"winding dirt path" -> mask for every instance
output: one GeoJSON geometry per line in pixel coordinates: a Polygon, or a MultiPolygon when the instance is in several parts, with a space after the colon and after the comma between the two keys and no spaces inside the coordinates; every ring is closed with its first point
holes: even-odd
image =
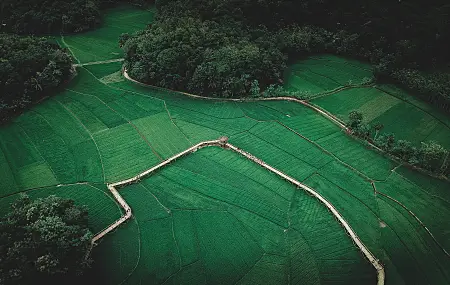
{"type": "MultiPolygon", "coordinates": [[[[132,82],[145,87],[161,90],[170,91],[188,96],[194,98],[215,101],[249,102],[268,101],[289,101],[298,103],[312,109],[328,119],[345,131],[350,134],[351,130],[344,124],[346,123],[331,113],[311,103],[307,100],[304,100],[293,97],[286,96],[262,98],[263,97],[255,98],[241,98],[237,99],[231,98],[223,98],[207,97],[163,88],[156,86],[143,83],[136,80],[130,77],[125,68],[122,73],[126,79],[132,82]]],[[[438,175],[424,169],[408,163],[386,152],[371,142],[369,141],[363,140],[366,143],[372,148],[382,154],[394,161],[434,178],[442,180],[450,181],[450,179],[443,175],[438,175]]],[[[351,136],[357,140],[362,141],[362,139],[351,136]]],[[[351,87],[354,88],[363,88],[361,87],[351,87]]]]}
{"type": "Polygon", "coordinates": [[[117,228],[132,216],[131,208],[121,196],[116,188],[138,182],[145,176],[149,175],[163,167],[180,158],[196,151],[202,148],[212,146],[220,147],[231,150],[241,155],[254,162],[287,181],[302,189],[316,198],[331,211],[331,212],[338,220],[355,243],[359,249],[370,262],[377,272],[377,285],[384,285],[385,281],[385,273],[383,265],[379,261],[364,244],[345,219],[331,203],[313,189],[271,166],[260,159],[245,151],[231,144],[226,140],[222,139],[201,142],[177,154],[157,165],[133,177],[116,183],[108,184],[108,188],[125,212],[122,217],[100,233],[95,236],[92,241],[93,245],[104,236],[117,228]]]}
{"type": "Polygon", "coordinates": [[[118,62],[123,62],[124,60],[124,58],[119,58],[121,59],[115,59],[100,61],[91,62],[83,63],[74,64],[73,66],[76,67],[84,66],[95,65],[111,63],[118,62]]]}
{"type": "MultiPolygon", "coordinates": [[[[268,101],[290,101],[294,102],[299,103],[312,109],[330,120],[344,130],[349,131],[349,130],[342,121],[335,116],[330,113],[326,111],[321,109],[305,100],[303,100],[293,97],[283,96],[279,97],[257,98],[247,98],[243,99],[227,98],[223,98],[207,97],[188,93],[179,91],[172,91],[174,92],[188,96],[192,98],[202,99],[206,100],[215,101],[222,101],[245,102],[268,101]]],[[[142,86],[149,87],[162,90],[169,90],[140,82],[130,77],[125,68],[122,73],[126,79],[132,82],[142,86]]]]}

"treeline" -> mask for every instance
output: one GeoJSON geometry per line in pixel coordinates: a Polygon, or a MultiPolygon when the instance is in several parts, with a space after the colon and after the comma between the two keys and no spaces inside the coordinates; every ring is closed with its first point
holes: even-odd
{"type": "Polygon", "coordinates": [[[410,164],[427,170],[435,174],[440,175],[450,176],[450,151],[446,149],[434,141],[424,142],[421,143],[420,147],[414,146],[411,142],[404,140],[397,140],[394,134],[389,134],[381,132],[384,126],[379,123],[369,124],[363,122],[363,114],[357,111],[353,111],[349,113],[349,118],[347,125],[352,132],[353,135],[368,141],[390,154],[410,164]]]}
{"type": "Polygon", "coordinates": [[[101,9],[119,2],[127,2],[141,5],[154,3],[154,0],[57,0],[2,0],[0,7],[0,32],[33,35],[44,35],[66,33],[76,33],[94,28],[101,23],[101,9]]]}
{"type": "Polygon", "coordinates": [[[199,93],[208,96],[239,96],[251,94],[256,80],[262,90],[272,84],[281,84],[282,73],[289,59],[296,59],[310,54],[325,52],[350,56],[369,61],[375,66],[375,76],[380,80],[394,81],[422,94],[424,98],[441,106],[448,106],[450,85],[447,75],[427,71],[439,69],[449,63],[448,43],[450,39],[449,20],[450,6],[444,1],[403,1],[365,0],[356,2],[348,0],[295,0],[157,0],[158,18],[152,26],[131,38],[124,46],[127,66],[132,76],[153,84],[165,87],[199,93]]]}
{"type": "Polygon", "coordinates": [[[45,38],[31,37],[22,37],[15,35],[0,34],[0,122],[7,120],[14,114],[22,110],[43,97],[53,92],[60,84],[69,79],[72,72],[72,64],[70,56],[62,49],[58,45],[48,42],[45,38]]]}

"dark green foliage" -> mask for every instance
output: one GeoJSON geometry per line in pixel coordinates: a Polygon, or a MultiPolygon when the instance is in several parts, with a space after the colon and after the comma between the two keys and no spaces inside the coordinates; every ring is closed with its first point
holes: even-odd
{"type": "Polygon", "coordinates": [[[426,143],[422,142],[420,147],[416,147],[410,142],[403,140],[396,140],[394,134],[384,134],[380,132],[383,127],[383,125],[379,123],[372,125],[363,123],[363,114],[357,111],[353,111],[349,113],[349,120],[346,125],[351,129],[353,135],[369,141],[378,147],[389,153],[412,165],[418,166],[437,174],[449,175],[450,171],[448,158],[449,158],[450,151],[435,142],[431,141],[426,143]],[[374,138],[372,140],[372,133],[375,133],[374,138]]]}
{"type": "Polygon", "coordinates": [[[98,0],[39,0],[5,0],[2,1],[0,14],[4,25],[0,30],[4,32],[6,31],[23,34],[41,34],[78,32],[92,28],[100,23],[100,16],[98,6],[98,0]]]}
{"type": "MultiPolygon", "coordinates": [[[[274,40],[265,37],[269,33],[265,30],[252,30],[250,36],[248,30],[239,22],[227,21],[226,25],[216,21],[200,20],[198,14],[194,17],[188,16],[171,16],[174,12],[170,9],[163,8],[158,21],[147,30],[127,40],[124,46],[127,61],[126,64],[131,76],[139,80],[167,88],[183,90],[208,96],[237,97],[244,96],[251,92],[253,81],[257,80],[262,87],[280,82],[285,64],[286,58],[277,48],[274,40]]],[[[196,14],[196,11],[182,9],[180,0],[179,5],[171,8],[182,10],[184,14],[196,14]]],[[[123,44],[124,35],[121,39],[123,44]]]]}
{"type": "Polygon", "coordinates": [[[392,71],[390,74],[391,78],[410,90],[418,92],[424,99],[437,105],[446,111],[450,111],[450,73],[426,73],[411,69],[398,69],[392,71]]]}
{"type": "Polygon", "coordinates": [[[92,234],[87,227],[88,221],[87,211],[74,205],[74,201],[51,196],[32,201],[28,196],[24,195],[17,200],[12,206],[12,210],[0,220],[0,284],[55,284],[81,275],[90,265],[92,261],[89,256],[91,245],[92,234]]]}
{"type": "Polygon", "coordinates": [[[352,129],[356,129],[360,127],[362,123],[363,119],[363,115],[361,112],[355,111],[351,111],[349,114],[349,121],[347,125],[352,129]]]}
{"type": "Polygon", "coordinates": [[[155,85],[198,93],[209,96],[236,96],[251,95],[251,85],[254,80],[258,81],[263,91],[270,85],[283,83],[277,73],[285,67],[287,57],[294,59],[314,53],[328,52],[367,60],[374,64],[376,79],[394,81],[423,94],[425,99],[449,109],[449,83],[448,76],[427,75],[422,71],[446,65],[450,60],[447,43],[450,39],[449,19],[450,7],[446,1],[397,1],[365,0],[357,2],[346,0],[335,1],[331,0],[257,0],[160,0],[155,2],[160,16],[153,26],[133,39],[126,49],[128,66],[133,76],[155,85]],[[250,54],[249,59],[254,62],[250,64],[242,59],[250,49],[259,49],[261,55],[257,57],[250,54]],[[162,67],[165,62],[169,67],[162,67]],[[228,60],[231,55],[234,61],[228,60]]]}
{"type": "Polygon", "coordinates": [[[50,95],[53,90],[63,82],[69,78],[71,74],[71,60],[69,55],[57,45],[49,43],[46,39],[34,37],[21,37],[12,35],[0,34],[0,121],[10,118],[11,114],[23,109],[47,95],[50,95]]]}
{"type": "Polygon", "coordinates": [[[141,6],[146,6],[154,3],[154,0],[2,0],[0,7],[0,32],[10,32],[20,34],[24,34],[43,35],[65,33],[75,33],[85,31],[93,28],[97,26],[101,23],[101,9],[106,7],[125,2],[141,6]]]}

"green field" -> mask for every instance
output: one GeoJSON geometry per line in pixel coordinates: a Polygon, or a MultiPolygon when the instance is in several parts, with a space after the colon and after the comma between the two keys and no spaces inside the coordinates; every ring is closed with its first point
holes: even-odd
{"type": "MultiPolygon", "coordinates": [[[[137,238],[140,242],[140,259],[138,254],[132,259],[136,266],[132,271],[125,271],[108,282],[117,283],[126,279],[126,284],[139,284],[143,282],[154,284],[263,284],[286,284],[290,282],[297,284],[336,284],[336,282],[348,284],[366,284],[375,283],[375,272],[354,246],[339,224],[318,201],[255,164],[230,151],[217,148],[206,148],[181,160],[136,184],[124,188],[119,191],[134,210],[134,222],[138,225],[137,238]]],[[[120,264],[120,255],[109,256],[110,263],[120,264]]]]}
{"type": "MultiPolygon", "coordinates": [[[[105,185],[132,177],[197,143],[227,135],[231,143],[313,188],[335,206],[368,248],[385,266],[388,284],[448,284],[450,280],[450,260],[441,248],[450,251],[450,226],[448,222],[450,211],[450,183],[432,178],[401,166],[349,136],[329,120],[304,105],[286,101],[242,102],[210,101],[190,98],[178,93],[145,87],[126,81],[120,74],[121,62],[77,67],[78,74],[62,92],[36,106],[0,129],[0,208],[3,215],[19,192],[26,192],[32,197],[41,197],[53,194],[73,199],[79,204],[88,206],[92,231],[99,232],[118,218],[121,212],[105,185]],[[433,234],[435,241],[409,211],[413,212],[433,234]]],[[[133,218],[103,238],[93,252],[98,283],[111,284],[316,284],[375,284],[376,273],[331,213],[317,200],[248,160],[228,150],[209,147],[183,158],[136,183],[119,190],[132,209],[133,218]]],[[[350,89],[316,99],[312,102],[343,118],[351,109],[361,109],[371,121],[384,121],[385,129],[416,142],[432,138],[443,144],[450,143],[450,133],[441,114],[403,92],[401,100],[375,87],[350,89]]],[[[87,62],[121,58],[116,39],[121,33],[143,28],[145,19],[151,20],[154,12],[119,6],[106,15],[104,26],[98,30],[64,38],[80,61],[87,62]]],[[[332,56],[315,56],[290,68],[297,74],[289,79],[290,88],[317,93],[337,88],[351,81],[356,84],[372,73],[365,64],[332,56]]],[[[386,90],[399,97],[399,88],[382,86],[386,90]]]]}
{"type": "MultiPolygon", "coordinates": [[[[357,110],[363,113],[366,122],[374,123],[379,122],[384,125],[383,132],[395,134],[397,138],[407,140],[417,144],[431,140],[436,141],[446,148],[450,148],[450,121],[449,117],[429,104],[422,101],[393,85],[382,84],[371,87],[353,88],[344,90],[314,99],[311,102],[334,114],[345,121],[351,111],[357,110]]],[[[358,84],[365,78],[371,77],[371,69],[369,65],[332,56],[316,56],[292,65],[286,73],[285,80],[285,87],[291,90],[308,91],[312,94],[319,94],[343,86],[347,83],[358,84]]]]}
{"type": "Polygon", "coordinates": [[[57,39],[61,44],[69,48],[79,63],[84,63],[118,59],[124,56],[118,45],[118,36],[124,33],[132,33],[142,29],[148,24],[152,22],[154,16],[155,10],[139,10],[132,6],[121,6],[107,10],[102,20],[102,26],[94,30],[71,36],[64,37],[64,41],[61,39],[57,39]]]}

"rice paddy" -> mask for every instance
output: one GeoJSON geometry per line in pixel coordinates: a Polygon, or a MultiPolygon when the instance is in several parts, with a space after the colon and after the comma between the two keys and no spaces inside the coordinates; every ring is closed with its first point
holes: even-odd
{"type": "MultiPolygon", "coordinates": [[[[450,149],[450,119],[443,112],[407,93],[403,90],[393,85],[382,84],[366,87],[345,89],[325,96],[318,96],[310,101],[346,121],[350,111],[356,110],[362,112],[367,123],[381,123],[384,127],[382,131],[388,133],[393,133],[397,138],[410,141],[418,145],[422,142],[435,141],[445,147],[450,149]]],[[[335,89],[346,84],[359,84],[371,76],[371,67],[366,64],[331,56],[315,56],[295,64],[286,73],[285,85],[290,90],[307,91],[311,94],[318,94],[335,89]],[[315,87],[311,86],[312,81],[315,87]]]]}
{"type": "MultiPolygon", "coordinates": [[[[106,184],[133,177],[198,142],[227,136],[232,144],[252,154],[317,191],[341,213],[364,243],[385,266],[387,284],[448,284],[450,280],[450,260],[443,250],[450,250],[449,222],[450,184],[404,167],[348,136],[329,120],[303,105],[286,101],[242,102],[210,101],[195,99],[173,92],[143,87],[125,80],[119,73],[122,64],[115,62],[77,67],[78,74],[64,91],[34,107],[0,130],[0,214],[7,213],[9,205],[22,191],[34,198],[55,194],[88,206],[92,232],[99,232],[121,216],[119,207],[106,188],[106,184]],[[434,238],[422,226],[427,226],[434,238]]],[[[136,183],[118,190],[133,210],[133,218],[102,239],[93,250],[97,283],[112,284],[322,284],[376,284],[376,272],[330,212],[316,199],[238,154],[216,147],[209,147],[184,157],[136,183]]],[[[343,117],[353,109],[362,110],[368,120],[384,122],[385,129],[416,142],[432,138],[443,144],[450,142],[445,117],[404,93],[399,100],[398,90],[390,86],[347,89],[313,100],[314,104],[343,117]]],[[[146,19],[151,20],[153,12],[124,7],[114,9],[105,18],[105,25],[98,30],[64,38],[77,58],[83,63],[121,58],[116,39],[121,33],[143,28],[146,19]]],[[[297,75],[288,81],[292,89],[303,90],[315,94],[342,86],[350,81],[355,84],[370,76],[370,68],[358,62],[331,56],[316,56],[292,66],[297,75]]]]}

